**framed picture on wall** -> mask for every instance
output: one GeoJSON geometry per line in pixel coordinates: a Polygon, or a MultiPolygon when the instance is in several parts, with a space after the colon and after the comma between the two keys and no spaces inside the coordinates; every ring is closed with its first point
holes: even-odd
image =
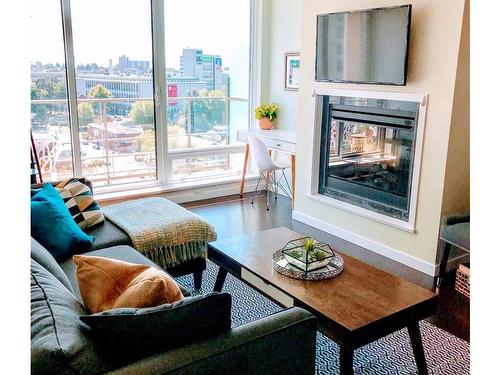
{"type": "Polygon", "coordinates": [[[285,53],[285,82],[284,89],[292,91],[298,91],[299,83],[300,56],[300,52],[291,52],[289,53],[285,53]]]}

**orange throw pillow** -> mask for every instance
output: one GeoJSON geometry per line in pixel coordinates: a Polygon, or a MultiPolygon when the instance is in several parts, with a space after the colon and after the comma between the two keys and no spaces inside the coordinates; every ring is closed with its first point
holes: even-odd
{"type": "Polygon", "coordinates": [[[88,310],[92,313],[96,313],[115,308],[123,307],[138,308],[152,307],[167,303],[177,302],[184,298],[178,285],[168,274],[154,267],[96,256],[75,255],[72,260],[76,265],[76,274],[82,299],[88,310]]]}

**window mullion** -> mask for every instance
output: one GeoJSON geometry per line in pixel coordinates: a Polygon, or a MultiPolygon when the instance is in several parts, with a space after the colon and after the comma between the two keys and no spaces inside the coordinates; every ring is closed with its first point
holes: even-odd
{"type": "Polygon", "coordinates": [[[167,114],[167,104],[165,46],[164,23],[164,0],[151,0],[152,28],[153,52],[153,67],[154,89],[156,140],[157,170],[157,178],[160,183],[167,183],[168,179],[169,171],[167,159],[168,147],[167,114]]]}
{"type": "Polygon", "coordinates": [[[250,67],[249,76],[249,101],[248,128],[255,128],[255,121],[253,115],[253,108],[260,104],[261,100],[262,80],[262,54],[263,16],[263,0],[250,0],[250,37],[249,56],[250,60],[249,69],[250,67]]]}
{"type": "Polygon", "coordinates": [[[61,0],[61,11],[63,27],[63,40],[64,46],[67,84],[70,130],[70,135],[72,148],[73,162],[73,172],[76,177],[82,177],[82,168],[80,147],[77,100],[76,83],[74,53],[70,0],[61,0]]]}

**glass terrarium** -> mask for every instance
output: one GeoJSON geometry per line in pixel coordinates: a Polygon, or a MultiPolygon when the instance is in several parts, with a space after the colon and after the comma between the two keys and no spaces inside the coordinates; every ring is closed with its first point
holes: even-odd
{"type": "Polygon", "coordinates": [[[328,244],[323,243],[308,237],[304,237],[290,241],[286,244],[282,250],[284,256],[288,263],[295,267],[296,267],[305,272],[313,271],[327,266],[332,258],[334,257],[334,253],[328,244]]]}

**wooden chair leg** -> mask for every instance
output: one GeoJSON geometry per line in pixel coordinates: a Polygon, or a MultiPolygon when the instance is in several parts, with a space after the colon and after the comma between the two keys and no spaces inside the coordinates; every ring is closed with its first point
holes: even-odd
{"type": "Polygon", "coordinates": [[[244,155],[244,160],[243,164],[242,175],[240,185],[240,198],[243,198],[244,194],[245,177],[246,175],[248,161],[249,151],[249,145],[247,144],[245,144],[244,155]]]}
{"type": "Polygon", "coordinates": [[[292,204],[292,208],[294,208],[295,198],[295,155],[292,154],[291,157],[291,181],[292,187],[291,192],[292,204]]]}

